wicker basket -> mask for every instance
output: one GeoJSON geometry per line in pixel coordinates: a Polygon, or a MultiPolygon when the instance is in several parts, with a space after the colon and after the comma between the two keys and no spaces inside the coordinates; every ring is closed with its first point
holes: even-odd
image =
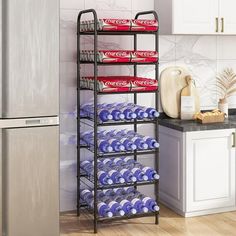
{"type": "Polygon", "coordinates": [[[225,118],[225,114],[223,113],[222,113],[215,115],[211,115],[203,117],[203,119],[201,119],[197,118],[197,120],[198,122],[203,124],[214,123],[220,123],[224,122],[225,118]]]}

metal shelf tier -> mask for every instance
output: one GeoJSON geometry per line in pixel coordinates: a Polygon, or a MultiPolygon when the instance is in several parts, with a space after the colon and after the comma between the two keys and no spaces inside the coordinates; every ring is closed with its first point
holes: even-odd
{"type": "MultiPolygon", "coordinates": [[[[99,182],[98,185],[97,190],[102,190],[107,189],[118,188],[134,186],[140,186],[151,185],[155,184],[160,180],[153,180],[151,181],[146,181],[131,183],[118,184],[104,185],[99,185],[99,182]]],[[[85,173],[81,174],[78,178],[83,177],[85,178],[92,183],[94,183],[94,179],[93,176],[88,175],[85,173]]]]}
{"type": "MultiPolygon", "coordinates": [[[[108,222],[122,220],[134,219],[146,217],[152,217],[156,215],[158,213],[156,212],[149,212],[145,213],[141,213],[133,215],[116,216],[112,217],[113,218],[97,217],[97,221],[100,222],[108,222]]],[[[89,214],[93,214],[93,209],[92,209],[86,205],[82,205],[83,209],[87,209],[86,210],[89,214]]]]}
{"type": "MultiPolygon", "coordinates": [[[[155,78],[159,79],[159,57],[157,62],[141,63],[132,62],[126,63],[105,63],[97,62],[98,42],[98,37],[101,35],[132,36],[134,41],[133,44],[133,50],[137,50],[137,35],[142,34],[155,36],[155,51],[159,52],[159,32],[140,32],[128,31],[120,32],[100,31],[96,30],[93,32],[80,32],[80,27],[81,17],[89,13],[93,15],[94,25],[94,29],[97,29],[97,25],[98,19],[96,11],[93,9],[79,11],[77,22],[77,111],[80,111],[80,103],[82,91],[92,91],[94,98],[94,114],[96,114],[96,108],[98,103],[99,95],[133,94],[133,103],[137,105],[138,94],[152,93],[155,94],[155,106],[158,111],[158,90],[152,91],[135,91],[111,93],[109,92],[101,92],[97,91],[98,66],[120,66],[127,65],[133,67],[133,76],[137,76],[137,67],[142,66],[151,65],[155,66],[155,78]],[[90,62],[80,61],[80,55],[81,47],[80,43],[83,35],[93,35],[93,41],[94,61],[90,62]],[[80,74],[81,66],[85,65],[90,64],[94,65],[93,68],[94,86],[94,90],[84,89],[80,88],[80,74]]],[[[94,233],[97,233],[98,222],[136,218],[151,216],[155,216],[155,224],[159,224],[159,212],[153,212],[128,216],[108,218],[100,218],[97,211],[97,191],[102,187],[98,185],[97,176],[97,162],[98,158],[104,158],[116,156],[133,156],[136,161],[139,155],[144,155],[155,154],[155,168],[159,173],[159,149],[142,151],[102,154],[97,151],[97,132],[99,127],[125,125],[133,125],[134,132],[137,132],[138,126],[140,124],[149,124],[153,123],[155,126],[155,138],[158,139],[158,119],[147,121],[116,122],[100,123],[99,124],[98,119],[95,115],[94,119],[89,121],[93,123],[92,127],[94,132],[94,150],[90,150],[88,147],[80,146],[80,123],[84,122],[78,115],[77,122],[77,162],[77,214],[79,217],[81,208],[84,205],[80,201],[80,185],[83,174],[80,169],[80,164],[81,156],[80,149],[85,148],[93,152],[94,160],[93,186],[94,192],[94,204],[92,213],[93,217],[94,233]]],[[[155,184],[156,201],[159,203],[159,181],[151,181],[149,182],[142,182],[134,184],[135,188],[140,185],[155,184]]],[[[158,22],[158,14],[154,11],[147,11],[143,12],[136,13],[135,19],[137,19],[141,16],[152,15],[158,22]]],[[[128,185],[117,184],[117,185],[107,186],[107,188],[124,187],[128,185]]],[[[131,182],[128,186],[132,186],[131,182]]]]}
{"type": "MultiPolygon", "coordinates": [[[[149,149],[144,151],[142,150],[138,150],[127,152],[129,151],[123,152],[118,152],[102,153],[98,153],[98,151],[96,157],[99,158],[117,157],[122,156],[130,156],[147,155],[156,154],[158,151],[155,149],[149,149]]],[[[91,149],[87,146],[81,145],[80,147],[81,149],[85,149],[93,153],[95,153],[93,149],[91,149]]]]}
{"type": "MultiPolygon", "coordinates": [[[[147,93],[148,94],[152,93],[156,93],[160,92],[157,90],[153,90],[155,91],[136,91],[120,92],[101,92],[97,91],[97,93],[96,91],[97,95],[111,95],[126,94],[143,94],[147,93]]],[[[80,91],[90,91],[94,93],[94,90],[84,88],[80,88],[80,91]]]]}
{"type": "MultiPolygon", "coordinates": [[[[135,218],[150,217],[154,216],[158,213],[156,212],[149,212],[145,213],[140,213],[133,215],[116,216],[112,217],[113,218],[102,217],[98,216],[97,219],[100,222],[107,222],[120,220],[135,219],[135,218]]],[[[93,214],[94,210],[89,206],[85,203],[83,203],[85,202],[81,203],[80,207],[84,209],[89,214],[93,214]]]]}
{"type": "MultiPolygon", "coordinates": [[[[139,34],[150,35],[154,35],[158,32],[156,31],[97,31],[97,35],[115,36],[121,35],[132,36],[139,34]]],[[[80,35],[94,35],[94,31],[92,32],[80,32],[80,35]]]]}
{"type": "MultiPolygon", "coordinates": [[[[137,120],[125,121],[109,122],[99,123],[96,125],[101,127],[108,126],[116,126],[127,125],[131,125],[138,124],[136,125],[143,124],[155,124],[157,121],[157,119],[152,119],[154,120],[148,119],[144,120],[137,120]]],[[[89,123],[86,122],[94,123],[94,120],[90,118],[81,118],[81,123],[83,123],[83,124],[91,126],[89,123]]]]}
{"type": "MultiPolygon", "coordinates": [[[[111,62],[107,63],[97,62],[97,66],[116,66],[120,65],[118,66],[126,65],[130,66],[139,65],[157,65],[155,64],[159,62],[158,61],[156,62],[111,62]]],[[[80,64],[96,64],[92,61],[80,61],[80,64]]]]}

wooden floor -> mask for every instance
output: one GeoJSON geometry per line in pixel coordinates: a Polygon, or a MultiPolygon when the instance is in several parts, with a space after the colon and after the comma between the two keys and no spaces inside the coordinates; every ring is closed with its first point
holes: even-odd
{"type": "MultiPolygon", "coordinates": [[[[163,206],[161,208],[160,225],[154,225],[154,217],[134,219],[123,221],[119,221],[99,224],[98,233],[99,236],[171,236],[232,236],[236,236],[236,212],[231,212],[191,218],[184,218],[176,214],[172,211],[163,206]]],[[[90,217],[84,214],[79,218],[76,217],[74,213],[69,213],[61,215],[61,236],[93,236],[93,225],[90,217]]]]}

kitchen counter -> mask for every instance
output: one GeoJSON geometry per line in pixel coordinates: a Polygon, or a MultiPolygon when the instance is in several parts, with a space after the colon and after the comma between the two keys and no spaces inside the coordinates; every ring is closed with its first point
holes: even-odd
{"type": "Polygon", "coordinates": [[[236,128],[236,115],[230,115],[228,119],[227,119],[222,123],[205,124],[201,124],[193,120],[191,121],[182,120],[178,119],[167,118],[161,119],[159,121],[159,125],[173,129],[183,132],[199,131],[208,130],[227,129],[232,128],[236,128]]]}

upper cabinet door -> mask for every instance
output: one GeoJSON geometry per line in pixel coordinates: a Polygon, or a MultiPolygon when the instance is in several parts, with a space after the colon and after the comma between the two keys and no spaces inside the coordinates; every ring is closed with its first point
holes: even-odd
{"type": "Polygon", "coordinates": [[[216,22],[217,24],[218,10],[218,0],[173,0],[172,5],[173,3],[172,10],[173,14],[172,23],[172,30],[173,34],[213,34],[217,33],[217,27],[216,22]]]}
{"type": "Polygon", "coordinates": [[[3,68],[2,83],[3,87],[2,104],[2,118],[8,118],[25,117],[48,116],[58,115],[59,107],[59,0],[8,0],[3,2],[3,53],[3,68]]]}
{"type": "Polygon", "coordinates": [[[220,0],[219,3],[219,9],[220,27],[220,32],[223,34],[236,34],[236,15],[235,11],[236,7],[236,1],[234,0],[220,0]]]}

